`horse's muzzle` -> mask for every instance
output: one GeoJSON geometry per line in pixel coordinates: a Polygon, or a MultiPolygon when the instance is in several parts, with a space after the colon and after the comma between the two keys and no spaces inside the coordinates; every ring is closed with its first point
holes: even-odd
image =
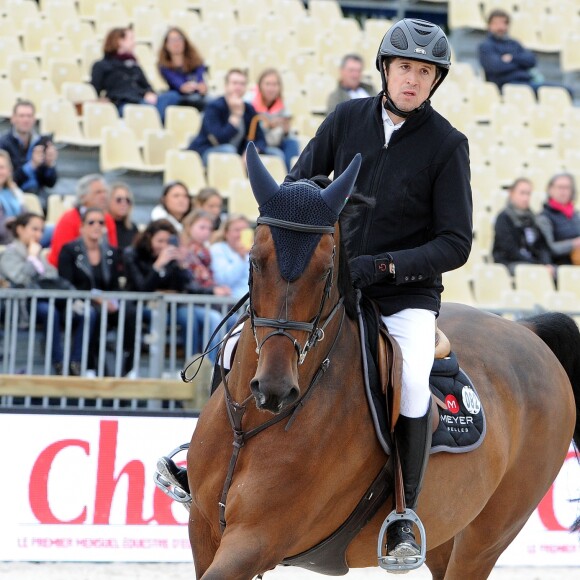
{"type": "Polygon", "coordinates": [[[257,409],[269,411],[275,414],[281,412],[283,408],[295,402],[300,395],[300,388],[296,385],[284,383],[279,383],[275,386],[270,382],[259,379],[256,375],[250,383],[250,388],[256,401],[257,409]]]}

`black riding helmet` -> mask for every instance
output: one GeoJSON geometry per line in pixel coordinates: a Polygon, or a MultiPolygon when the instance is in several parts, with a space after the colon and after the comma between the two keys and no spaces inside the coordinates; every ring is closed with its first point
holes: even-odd
{"type": "Polygon", "coordinates": [[[430,22],[423,20],[406,18],[397,22],[388,30],[383,38],[377,54],[376,66],[381,75],[383,92],[386,96],[385,108],[403,118],[423,108],[423,104],[412,111],[407,112],[399,110],[390,97],[387,90],[387,80],[382,64],[384,59],[390,57],[400,57],[435,64],[440,74],[429,95],[429,99],[448,74],[451,63],[451,49],[447,37],[440,27],[430,22]]]}

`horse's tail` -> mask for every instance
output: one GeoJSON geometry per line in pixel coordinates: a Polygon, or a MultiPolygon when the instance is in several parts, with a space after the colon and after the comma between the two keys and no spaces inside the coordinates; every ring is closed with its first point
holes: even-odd
{"type": "MultiPolygon", "coordinates": [[[[580,332],[574,320],[565,314],[555,312],[542,314],[520,321],[539,336],[549,347],[556,356],[568,375],[574,393],[576,412],[576,420],[573,437],[577,456],[580,461],[580,332]]],[[[580,516],[571,527],[572,531],[580,531],[580,516]]]]}

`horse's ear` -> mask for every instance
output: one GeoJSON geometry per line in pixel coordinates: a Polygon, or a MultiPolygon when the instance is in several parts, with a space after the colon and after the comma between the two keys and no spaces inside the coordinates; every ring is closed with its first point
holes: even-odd
{"type": "Polygon", "coordinates": [[[328,207],[340,214],[353,190],[361,165],[362,157],[359,152],[353,159],[345,171],[325,189],[320,192],[328,207]]]}
{"type": "Polygon", "coordinates": [[[263,206],[268,201],[281,189],[263,164],[260,158],[256,148],[253,142],[249,142],[246,149],[246,161],[249,179],[253,193],[257,201],[259,206],[263,206]]]}

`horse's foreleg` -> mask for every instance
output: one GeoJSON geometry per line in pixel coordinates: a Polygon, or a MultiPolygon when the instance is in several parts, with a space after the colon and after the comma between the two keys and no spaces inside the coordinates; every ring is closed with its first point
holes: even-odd
{"type": "Polygon", "coordinates": [[[238,529],[232,534],[233,530],[227,530],[221,541],[212,563],[201,577],[202,580],[251,580],[257,575],[273,568],[282,560],[283,556],[276,556],[276,550],[267,537],[258,536],[255,529],[238,529]]]}
{"type": "Polygon", "coordinates": [[[445,543],[436,547],[436,548],[427,552],[426,557],[426,564],[432,575],[432,580],[442,580],[444,579],[453,548],[454,538],[451,538],[445,543]]]}
{"type": "Polygon", "coordinates": [[[198,580],[203,577],[205,572],[210,566],[213,560],[219,544],[219,539],[216,539],[208,522],[201,514],[193,502],[191,508],[189,522],[189,534],[196,574],[198,580]]]}

